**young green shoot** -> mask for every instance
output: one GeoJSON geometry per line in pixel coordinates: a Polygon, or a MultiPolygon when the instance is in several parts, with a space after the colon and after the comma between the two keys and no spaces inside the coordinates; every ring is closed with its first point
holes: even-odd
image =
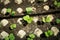
{"type": "Polygon", "coordinates": [[[9,37],[5,37],[5,39],[3,40],[9,40],[9,37]]]}
{"type": "Polygon", "coordinates": [[[29,38],[28,36],[27,40],[32,40],[36,37],[35,36],[34,34],[29,34],[29,38]]]}
{"type": "Polygon", "coordinates": [[[26,39],[28,40],[32,40],[34,39],[28,38],[26,39]]]}
{"type": "Polygon", "coordinates": [[[32,11],[32,7],[27,7],[26,10],[26,11],[29,15],[32,11]]]}
{"type": "Polygon", "coordinates": [[[54,16],[49,15],[47,16],[45,17],[47,18],[43,17],[42,18],[43,23],[44,22],[48,22],[48,23],[52,21],[53,17],[54,16]]]}
{"type": "Polygon", "coordinates": [[[59,24],[60,23],[60,19],[56,19],[56,23],[59,24]]]}
{"type": "Polygon", "coordinates": [[[55,6],[60,7],[60,2],[58,2],[55,0],[54,3],[55,6]]]}
{"type": "Polygon", "coordinates": [[[33,39],[35,38],[35,35],[34,34],[30,34],[29,37],[33,39]]]}
{"type": "Polygon", "coordinates": [[[11,24],[10,27],[10,29],[15,29],[16,28],[16,24],[11,24]]]}
{"type": "Polygon", "coordinates": [[[32,17],[31,17],[28,15],[27,15],[22,18],[26,21],[28,22],[26,23],[31,23],[33,21],[32,17]]]}
{"type": "Polygon", "coordinates": [[[11,13],[12,9],[11,8],[7,8],[7,12],[10,13],[11,13]]]}
{"type": "Polygon", "coordinates": [[[46,32],[45,31],[45,36],[48,37],[52,36],[53,35],[53,31],[49,30],[46,32]]]}
{"type": "Polygon", "coordinates": [[[10,33],[9,38],[11,40],[15,40],[15,35],[14,37],[13,33],[10,33]]]}
{"type": "Polygon", "coordinates": [[[15,11],[12,11],[11,16],[14,16],[15,15],[15,11]]]}

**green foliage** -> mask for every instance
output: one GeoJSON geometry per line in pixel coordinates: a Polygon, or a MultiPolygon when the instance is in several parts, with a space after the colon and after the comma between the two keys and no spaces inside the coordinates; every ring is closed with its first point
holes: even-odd
{"type": "Polygon", "coordinates": [[[58,2],[57,7],[60,7],[60,2],[58,2]]]}
{"type": "Polygon", "coordinates": [[[34,39],[28,38],[26,39],[28,40],[32,40],[34,39]]]}
{"type": "Polygon", "coordinates": [[[46,22],[44,17],[42,17],[42,21],[45,22],[46,22]]]}
{"type": "Polygon", "coordinates": [[[11,8],[7,8],[7,12],[10,13],[11,13],[12,9],[11,8]]]}
{"type": "Polygon", "coordinates": [[[14,16],[15,15],[15,11],[12,11],[11,15],[14,16]]]}
{"type": "Polygon", "coordinates": [[[10,27],[11,29],[15,29],[16,28],[16,24],[11,24],[10,27]]]}
{"type": "Polygon", "coordinates": [[[60,24],[58,23],[60,23],[60,19],[56,19],[56,23],[60,24]]]}
{"type": "Polygon", "coordinates": [[[32,11],[32,8],[31,7],[27,7],[26,10],[29,15],[32,11]]]}
{"type": "Polygon", "coordinates": [[[54,6],[55,5],[58,7],[60,7],[60,2],[58,2],[55,0],[54,2],[54,6]]]}
{"type": "Polygon", "coordinates": [[[53,35],[53,32],[51,30],[47,30],[49,31],[45,32],[45,36],[48,37],[53,35]]]}
{"type": "Polygon", "coordinates": [[[48,32],[45,32],[45,36],[48,37],[49,37],[49,36],[48,32]]]}
{"type": "Polygon", "coordinates": [[[36,37],[35,36],[34,34],[29,34],[29,38],[28,36],[27,40],[32,40],[36,37]]]}
{"type": "Polygon", "coordinates": [[[5,39],[3,40],[9,40],[9,37],[5,37],[5,39]]]}
{"type": "Polygon", "coordinates": [[[11,8],[7,8],[7,13],[10,13],[12,17],[13,16],[15,15],[15,11],[11,11],[13,10],[11,8]]]}
{"type": "Polygon", "coordinates": [[[46,17],[42,17],[42,21],[45,22],[51,22],[52,20],[51,21],[51,16],[49,15],[45,18],[46,17]]]}
{"type": "Polygon", "coordinates": [[[33,21],[32,17],[31,17],[28,15],[27,15],[22,18],[26,21],[28,22],[26,23],[31,23],[33,21]]]}
{"type": "Polygon", "coordinates": [[[54,1],[54,5],[57,5],[57,1],[54,1]]]}
{"type": "Polygon", "coordinates": [[[7,37],[6,36],[4,40],[15,40],[15,35],[14,37],[13,33],[9,33],[11,34],[7,37]]]}
{"type": "Polygon", "coordinates": [[[11,40],[15,40],[15,37],[12,32],[9,36],[9,39],[11,40]]]}
{"type": "Polygon", "coordinates": [[[49,16],[46,17],[46,22],[51,22],[51,19],[50,21],[51,17],[49,16]]]}
{"type": "Polygon", "coordinates": [[[30,34],[29,37],[33,39],[34,37],[35,39],[35,35],[34,34],[30,34]]]}

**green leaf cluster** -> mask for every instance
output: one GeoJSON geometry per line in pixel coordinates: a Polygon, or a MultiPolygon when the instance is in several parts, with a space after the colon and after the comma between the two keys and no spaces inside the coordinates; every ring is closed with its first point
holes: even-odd
{"type": "Polygon", "coordinates": [[[28,22],[26,23],[31,23],[33,21],[32,17],[31,17],[28,15],[27,15],[22,18],[26,21],[28,22]]]}
{"type": "Polygon", "coordinates": [[[16,28],[16,24],[11,24],[10,27],[10,29],[15,29],[16,28]]]}
{"type": "Polygon", "coordinates": [[[45,31],[45,36],[48,37],[53,35],[53,31],[49,30],[46,32],[45,31]]]}
{"type": "Polygon", "coordinates": [[[34,34],[29,34],[29,38],[28,36],[27,40],[32,40],[36,37],[35,36],[34,34]]]}
{"type": "Polygon", "coordinates": [[[54,6],[55,5],[58,7],[60,7],[60,2],[58,2],[55,0],[54,2],[54,6]]]}
{"type": "Polygon", "coordinates": [[[7,37],[6,36],[4,40],[15,40],[15,35],[14,37],[13,33],[9,33],[11,34],[7,37]]]}

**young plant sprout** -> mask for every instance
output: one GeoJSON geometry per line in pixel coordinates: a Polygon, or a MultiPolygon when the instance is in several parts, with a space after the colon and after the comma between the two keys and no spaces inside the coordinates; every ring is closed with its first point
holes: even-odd
{"type": "Polygon", "coordinates": [[[10,8],[3,8],[1,12],[1,13],[5,15],[9,15],[11,13],[12,9],[10,8]]]}
{"type": "Polygon", "coordinates": [[[14,37],[13,33],[10,33],[9,38],[11,40],[15,40],[15,35],[14,37]]]}
{"type": "Polygon", "coordinates": [[[14,16],[15,15],[15,11],[12,11],[11,16],[14,16]]]}
{"type": "Polygon", "coordinates": [[[28,15],[27,15],[22,18],[26,21],[28,22],[26,23],[31,23],[33,21],[32,17],[31,17],[28,15]]]}
{"type": "Polygon", "coordinates": [[[34,39],[28,38],[26,39],[28,40],[32,40],[34,39]]]}
{"type": "Polygon", "coordinates": [[[10,8],[8,8],[7,11],[9,13],[11,13],[12,9],[10,8]]]}
{"type": "Polygon", "coordinates": [[[59,24],[60,23],[60,19],[56,19],[56,23],[59,24]]]}
{"type": "Polygon", "coordinates": [[[15,35],[14,37],[13,32],[12,34],[11,32],[9,36],[4,38],[4,40],[15,40],[15,35]]]}
{"type": "Polygon", "coordinates": [[[32,7],[27,7],[26,10],[26,11],[29,15],[32,11],[32,7]]]}
{"type": "Polygon", "coordinates": [[[10,8],[8,8],[7,11],[7,13],[10,13],[12,17],[13,16],[15,15],[15,11],[11,11],[13,10],[10,8]]]}
{"type": "Polygon", "coordinates": [[[46,22],[44,17],[42,17],[42,21],[45,22],[46,22]]]}
{"type": "Polygon", "coordinates": [[[9,37],[5,37],[5,39],[3,40],[9,40],[9,37]]]}
{"type": "Polygon", "coordinates": [[[57,5],[57,1],[55,0],[54,3],[54,5],[57,5]]]}
{"type": "Polygon", "coordinates": [[[54,6],[55,5],[58,7],[60,7],[60,2],[58,2],[55,0],[54,2],[54,6]]]}
{"type": "Polygon", "coordinates": [[[35,36],[34,34],[29,34],[29,38],[28,36],[27,40],[32,40],[36,37],[35,36]]]}
{"type": "Polygon", "coordinates": [[[7,8],[6,11],[5,15],[9,15],[11,13],[12,9],[11,8],[7,8]]]}
{"type": "Polygon", "coordinates": [[[53,35],[53,31],[49,30],[46,32],[45,31],[45,36],[48,37],[53,35]]]}
{"type": "Polygon", "coordinates": [[[33,39],[35,38],[35,35],[34,34],[30,34],[29,37],[33,39]]]}
{"type": "Polygon", "coordinates": [[[48,15],[45,19],[45,17],[42,17],[42,21],[45,22],[51,22],[53,20],[53,16],[52,15],[48,15]]]}
{"type": "Polygon", "coordinates": [[[16,24],[11,24],[10,27],[10,29],[15,29],[16,28],[16,24]]]}

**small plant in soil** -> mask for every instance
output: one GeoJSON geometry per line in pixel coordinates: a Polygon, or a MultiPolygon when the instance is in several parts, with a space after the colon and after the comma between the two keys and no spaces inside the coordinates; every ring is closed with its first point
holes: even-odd
{"type": "Polygon", "coordinates": [[[13,32],[12,34],[11,32],[9,36],[4,38],[4,40],[15,40],[15,35],[14,37],[13,32]]]}
{"type": "Polygon", "coordinates": [[[28,15],[27,15],[23,17],[23,20],[27,21],[27,23],[31,23],[33,21],[32,17],[31,17],[28,15]]]}
{"type": "Polygon", "coordinates": [[[5,37],[5,39],[3,40],[9,40],[9,37],[5,37]]]}
{"type": "Polygon", "coordinates": [[[7,8],[5,16],[6,15],[10,15],[10,14],[12,10],[11,8],[7,8]]]}
{"type": "Polygon", "coordinates": [[[7,12],[10,13],[11,13],[12,9],[11,8],[7,8],[7,12]]]}
{"type": "Polygon", "coordinates": [[[15,40],[15,35],[14,37],[13,33],[10,33],[9,38],[11,40],[15,40]]]}
{"type": "Polygon", "coordinates": [[[60,7],[60,2],[59,2],[56,0],[54,2],[54,4],[55,6],[60,7]]]}
{"type": "Polygon", "coordinates": [[[49,29],[46,33],[45,31],[45,36],[48,37],[52,36],[53,34],[54,33],[50,30],[49,29]]]}
{"type": "Polygon", "coordinates": [[[48,22],[48,23],[52,21],[53,17],[50,15],[49,15],[45,17],[42,17],[42,21],[44,22],[48,22]]]}
{"type": "Polygon", "coordinates": [[[56,19],[56,23],[59,24],[60,23],[60,19],[56,19]]]}
{"type": "Polygon", "coordinates": [[[11,16],[14,16],[15,15],[15,11],[12,11],[11,16]]]}
{"type": "Polygon", "coordinates": [[[11,24],[10,27],[10,29],[15,29],[16,28],[16,24],[11,24]]]}
{"type": "Polygon", "coordinates": [[[28,36],[27,40],[32,40],[36,37],[35,36],[34,34],[29,34],[29,38],[28,36]]]}
{"type": "Polygon", "coordinates": [[[27,14],[30,14],[32,11],[32,7],[27,7],[26,10],[27,14]]]}
{"type": "Polygon", "coordinates": [[[6,14],[4,15],[8,15],[11,14],[9,15],[14,16],[15,15],[15,11],[11,11],[13,10],[11,8],[7,8],[6,14]]]}
{"type": "Polygon", "coordinates": [[[29,34],[30,39],[31,38],[35,38],[35,35],[33,34],[29,34]]]}

